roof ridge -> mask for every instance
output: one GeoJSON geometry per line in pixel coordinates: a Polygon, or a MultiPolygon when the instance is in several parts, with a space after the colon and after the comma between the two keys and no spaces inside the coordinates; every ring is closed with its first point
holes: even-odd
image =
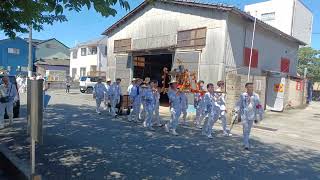
{"type": "MultiPolygon", "coordinates": [[[[255,18],[251,15],[245,12],[239,8],[235,6],[224,5],[223,3],[212,4],[199,2],[200,1],[190,0],[160,0],[159,3],[165,3],[169,4],[185,6],[189,6],[201,8],[214,9],[216,10],[227,11],[231,13],[235,14],[251,21],[254,21],[255,18]]],[[[150,4],[150,2],[148,1],[144,1],[134,9],[128,13],[123,17],[115,23],[106,29],[102,34],[107,36],[116,29],[124,22],[126,21],[133,16],[140,10],[144,9],[146,6],[150,4]]],[[[262,21],[258,19],[257,20],[258,24],[263,28],[269,31],[284,37],[285,38],[289,40],[297,42],[302,45],[305,45],[305,43],[292,36],[291,36],[272,26],[267,24],[262,21]]]]}

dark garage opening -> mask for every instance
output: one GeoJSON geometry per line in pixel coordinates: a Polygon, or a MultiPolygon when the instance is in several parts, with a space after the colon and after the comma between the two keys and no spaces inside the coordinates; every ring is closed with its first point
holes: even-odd
{"type": "MultiPolygon", "coordinates": [[[[143,79],[149,76],[151,80],[156,80],[159,82],[159,86],[162,87],[163,86],[162,81],[162,76],[163,68],[166,67],[170,71],[172,67],[173,55],[171,54],[156,54],[152,55],[144,55],[134,56],[133,61],[134,68],[133,71],[133,77],[143,79]]],[[[169,105],[169,101],[167,95],[163,93],[160,93],[160,105],[163,106],[167,106],[169,105]]]]}

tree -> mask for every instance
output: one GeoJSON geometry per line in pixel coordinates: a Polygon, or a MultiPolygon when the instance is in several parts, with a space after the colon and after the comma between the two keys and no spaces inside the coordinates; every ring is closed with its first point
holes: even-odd
{"type": "Polygon", "coordinates": [[[63,14],[64,10],[80,12],[82,8],[87,7],[88,9],[93,8],[104,17],[115,16],[117,12],[114,7],[118,2],[122,8],[127,10],[131,9],[127,0],[0,0],[0,26],[1,30],[3,30],[5,34],[11,38],[14,38],[18,32],[20,33],[24,33],[28,32],[28,26],[31,25],[33,29],[39,31],[43,29],[43,24],[49,24],[51,25],[55,22],[63,22],[68,20],[63,14]]]}
{"type": "Polygon", "coordinates": [[[316,50],[310,47],[304,47],[299,49],[298,58],[299,58],[298,69],[298,73],[301,75],[305,74],[304,73],[304,69],[307,68],[308,70],[307,76],[311,78],[314,82],[320,82],[320,50],[316,50]]]}

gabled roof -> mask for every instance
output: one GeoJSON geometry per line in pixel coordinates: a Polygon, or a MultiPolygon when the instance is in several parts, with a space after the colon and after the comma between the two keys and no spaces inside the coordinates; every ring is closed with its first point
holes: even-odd
{"type": "Polygon", "coordinates": [[[69,59],[69,56],[64,53],[60,52],[58,52],[56,53],[46,57],[41,57],[41,59],[69,59]]]}
{"type": "MultiPolygon", "coordinates": [[[[67,48],[70,49],[70,48],[60,41],[55,38],[51,38],[51,39],[44,40],[32,39],[32,43],[36,45],[34,46],[37,46],[44,43],[54,40],[61,44],[67,48]]],[[[26,41],[28,41],[28,38],[25,38],[26,41]]]]}
{"type": "Polygon", "coordinates": [[[25,41],[23,42],[28,43],[27,41],[22,38],[18,37],[15,37],[15,39],[5,38],[7,39],[1,39],[0,42],[1,43],[8,41],[20,39],[19,40],[25,41]]]}
{"type": "MultiPolygon", "coordinates": [[[[230,6],[222,4],[216,4],[200,3],[192,1],[171,0],[169,1],[163,0],[159,0],[158,2],[183,6],[201,8],[217,10],[227,11],[236,15],[244,18],[253,22],[255,18],[249,14],[244,12],[241,10],[233,6],[230,6]]],[[[127,21],[139,12],[152,3],[153,2],[145,1],[144,2],[130,12],[118,21],[104,31],[102,34],[107,36],[117,28],[124,24],[127,21]]],[[[306,45],[305,43],[271,26],[258,19],[257,20],[257,24],[261,26],[263,28],[287,39],[298,43],[301,45],[306,45]]]]}
{"type": "Polygon", "coordinates": [[[99,44],[100,44],[100,42],[106,37],[101,37],[99,38],[93,39],[80,43],[77,44],[75,48],[74,46],[72,49],[76,49],[80,47],[87,46],[95,46],[99,44]]]}
{"type": "MultiPolygon", "coordinates": [[[[45,40],[33,39],[32,40],[32,44],[35,45],[36,45],[44,41],[45,40]]],[[[24,40],[28,42],[29,40],[29,38],[24,38],[24,40]]]]}
{"type": "Polygon", "coordinates": [[[59,66],[68,66],[70,65],[70,61],[67,59],[42,59],[37,61],[33,64],[38,65],[44,65],[59,66]]]}

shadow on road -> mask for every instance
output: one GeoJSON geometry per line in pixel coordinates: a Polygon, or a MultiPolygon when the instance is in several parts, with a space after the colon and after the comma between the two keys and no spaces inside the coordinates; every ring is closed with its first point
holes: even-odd
{"type": "MultiPolygon", "coordinates": [[[[105,114],[98,116],[90,106],[74,106],[63,104],[59,104],[48,107],[45,115],[44,130],[44,143],[37,146],[37,171],[47,179],[144,179],[263,179],[320,179],[320,156],[318,152],[307,150],[298,150],[279,144],[265,144],[255,140],[250,141],[254,148],[249,152],[243,151],[240,137],[223,137],[221,132],[215,132],[215,138],[210,140],[200,135],[200,131],[183,128],[177,129],[181,136],[175,137],[166,134],[162,128],[153,132],[147,131],[139,124],[125,122],[124,117],[113,119],[105,114]]],[[[29,145],[26,134],[26,120],[17,120],[13,128],[0,131],[0,141],[8,147],[22,159],[29,161],[29,145]]]]}

